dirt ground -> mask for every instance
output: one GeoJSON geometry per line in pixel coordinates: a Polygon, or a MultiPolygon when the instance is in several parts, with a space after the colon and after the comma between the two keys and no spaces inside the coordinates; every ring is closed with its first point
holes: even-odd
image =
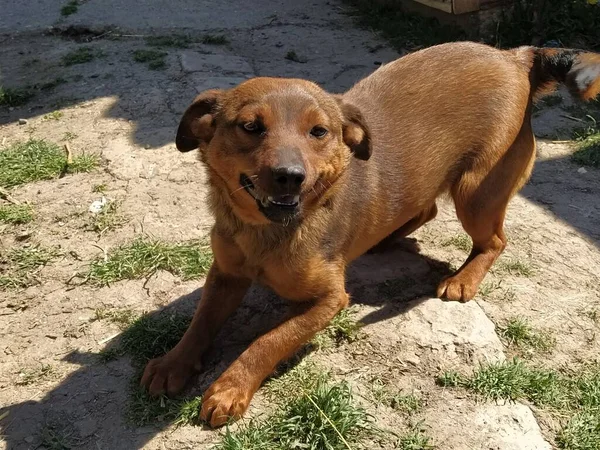
{"type": "MultiPolygon", "coordinates": [[[[41,2],[48,16],[13,8],[12,2],[0,1],[0,11],[12,11],[0,24],[0,83],[6,87],[35,86],[61,79],[52,89],[40,90],[26,105],[0,109],[0,139],[2,147],[34,137],[70,146],[75,154],[92,153],[102,156],[99,170],[27,184],[10,191],[14,198],[32,205],[36,219],[28,225],[0,225],[0,251],[34,244],[58,249],[61,256],[38,272],[39,283],[22,290],[0,289],[0,449],[40,449],[46,429],[61,430],[73,449],[161,449],[208,448],[220,434],[201,426],[174,427],[159,423],[141,428],[126,421],[127,394],[134,369],[126,356],[104,364],[96,357],[121,332],[117,326],[94,318],[97,309],[127,309],[138,313],[168,309],[191,313],[203,283],[159,272],[147,280],[121,281],[102,288],[73,282],[73,275],[86,270],[90,261],[142,234],[166,241],[182,241],[204,237],[213,223],[204,202],[205,175],[194,153],[178,154],[172,141],[182,112],[199,90],[216,85],[225,86],[256,75],[295,76],[314,80],[338,93],[383,63],[398,56],[371,32],[356,28],[337,2],[257,2],[244,23],[245,2],[233,2],[228,10],[188,2],[176,11],[155,0],[136,18],[137,1],[100,6],[89,0],[72,16],[61,18],[56,2],[41,2]],[[143,36],[181,32],[225,34],[228,45],[192,44],[188,49],[164,48],[166,69],[150,71],[147,64],[133,61],[133,51],[147,48],[143,36]],[[119,203],[125,224],[101,235],[88,229],[90,204],[103,196],[119,203]],[[90,62],[68,66],[61,63],[63,56],[85,45],[97,56],[90,62]],[[41,373],[33,383],[22,383],[23,373],[41,373]],[[294,50],[302,62],[285,59],[294,50]],[[47,115],[55,111],[63,114],[56,120],[47,115]]],[[[458,268],[468,254],[461,242],[462,231],[449,202],[442,202],[439,218],[414,233],[421,253],[403,247],[359,259],[349,270],[348,287],[363,325],[363,338],[316,354],[316,359],[351,384],[382,427],[405,428],[408,418],[369,400],[370,385],[376,377],[406,392],[417,392],[426,404],[418,416],[440,449],[523,449],[552,448],[558,420],[527,404],[487,404],[435,384],[435,376],[447,368],[469,373],[481,362],[506,359],[514,353],[499,340],[495,326],[519,316],[557,339],[551,352],[528,354],[529,361],[558,369],[597,359],[600,348],[595,312],[600,308],[600,171],[571,163],[572,143],[556,139],[577,123],[566,117],[560,104],[537,113],[534,124],[540,138],[536,167],[530,182],[512,202],[505,222],[509,243],[504,255],[486,279],[482,292],[469,304],[449,304],[431,298],[446,264],[458,268]]],[[[223,331],[193,392],[201,392],[251,340],[274,323],[285,309],[285,303],[257,287],[223,331]]],[[[251,406],[250,417],[269,407],[260,391],[251,406]]]]}

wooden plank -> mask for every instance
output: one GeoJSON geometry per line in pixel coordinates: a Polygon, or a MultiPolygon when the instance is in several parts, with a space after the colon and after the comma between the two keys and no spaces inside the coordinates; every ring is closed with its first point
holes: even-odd
{"type": "Polygon", "coordinates": [[[452,0],[414,0],[415,2],[420,3],[426,6],[440,10],[448,13],[452,13],[452,0]]]}
{"type": "Polygon", "coordinates": [[[455,14],[461,14],[478,11],[480,10],[480,0],[453,0],[453,5],[452,12],[455,14]]]}

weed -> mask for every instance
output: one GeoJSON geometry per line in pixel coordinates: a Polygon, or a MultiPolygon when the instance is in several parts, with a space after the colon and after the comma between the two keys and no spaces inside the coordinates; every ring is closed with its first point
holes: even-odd
{"type": "Polygon", "coordinates": [[[287,60],[299,63],[306,63],[307,59],[303,57],[301,57],[293,50],[286,52],[285,59],[287,59],[287,60]]]}
{"type": "Polygon", "coordinates": [[[118,325],[121,330],[125,330],[126,328],[134,323],[136,319],[136,315],[133,311],[125,309],[116,309],[100,308],[95,310],[94,314],[93,321],[107,320],[114,324],[118,325]]]}
{"type": "Polygon", "coordinates": [[[24,288],[36,283],[35,275],[37,271],[57,257],[59,253],[54,249],[48,249],[37,246],[28,246],[14,249],[5,255],[0,255],[0,267],[3,267],[4,274],[0,276],[0,288],[24,288]]]}
{"type": "Polygon", "coordinates": [[[128,408],[126,414],[128,421],[137,426],[143,426],[160,422],[172,422],[175,426],[180,426],[197,423],[200,410],[201,401],[201,397],[196,397],[189,399],[172,399],[165,396],[161,396],[156,398],[149,395],[146,390],[139,386],[136,380],[131,387],[128,408]]]}
{"type": "Polygon", "coordinates": [[[506,340],[509,345],[513,345],[520,348],[537,350],[547,352],[551,350],[555,344],[555,339],[549,333],[534,330],[526,319],[519,318],[512,318],[503,326],[499,327],[500,335],[506,340]]]}
{"type": "Polygon", "coordinates": [[[330,378],[330,374],[306,358],[301,360],[293,367],[281,375],[274,375],[264,384],[264,392],[271,401],[275,401],[282,398],[289,398],[294,395],[303,395],[302,392],[312,389],[319,380],[323,381],[330,378]]]}
{"type": "Polygon", "coordinates": [[[33,219],[33,209],[28,205],[4,205],[0,207],[0,222],[5,223],[16,225],[19,224],[25,224],[31,222],[33,219]]]}
{"type": "Polygon", "coordinates": [[[74,14],[78,11],[78,7],[79,5],[77,0],[72,0],[67,3],[61,8],[61,15],[64,16],[68,16],[74,14]]]}
{"type": "Polygon", "coordinates": [[[16,143],[0,152],[0,187],[12,187],[31,182],[56,178],[66,173],[90,172],[98,163],[98,158],[94,155],[82,155],[74,157],[72,162],[68,163],[65,153],[55,144],[42,140],[32,140],[16,143]]]}
{"type": "Polygon", "coordinates": [[[497,263],[495,270],[496,272],[518,276],[526,277],[530,277],[534,275],[534,271],[530,264],[526,262],[516,259],[510,259],[508,260],[502,260],[497,263]]]}
{"type": "Polygon", "coordinates": [[[426,434],[422,426],[418,425],[414,425],[405,435],[401,436],[396,445],[396,448],[400,450],[426,450],[433,449],[432,439],[426,434]]]}
{"type": "Polygon", "coordinates": [[[355,342],[360,336],[360,332],[361,324],[354,318],[357,312],[356,308],[352,307],[344,309],[337,314],[326,328],[314,337],[312,343],[320,349],[330,348],[345,342],[355,342]]]}
{"type": "Polygon", "coordinates": [[[413,414],[419,411],[422,407],[422,403],[420,399],[413,394],[403,394],[398,392],[394,392],[389,389],[383,381],[379,379],[374,379],[371,388],[371,392],[374,399],[377,403],[385,405],[405,414],[413,414]]]}
{"type": "Polygon", "coordinates": [[[585,166],[600,168],[600,132],[597,132],[586,137],[577,143],[577,149],[572,155],[572,160],[576,163],[585,166]]]}
{"type": "Polygon", "coordinates": [[[442,245],[445,247],[451,246],[456,248],[464,252],[470,252],[472,245],[471,239],[468,235],[464,234],[458,234],[442,242],[442,245]]]}
{"type": "Polygon", "coordinates": [[[501,282],[485,282],[480,285],[479,291],[480,295],[484,298],[488,298],[489,297],[496,291],[500,288],[501,282]]]}
{"type": "Polygon", "coordinates": [[[148,68],[152,70],[160,70],[166,68],[166,59],[167,53],[161,51],[155,50],[136,50],[133,54],[134,61],[142,63],[147,63],[148,68]]]}
{"type": "Polygon", "coordinates": [[[42,364],[40,368],[27,370],[24,370],[19,373],[19,379],[15,383],[16,385],[23,386],[29,385],[40,381],[52,375],[53,373],[53,369],[50,365],[46,365],[42,364]]]}
{"type": "Polygon", "coordinates": [[[103,56],[103,53],[88,46],[84,46],[76,49],[64,55],[62,59],[63,66],[69,66],[88,63],[95,59],[103,56]]]}
{"type": "Polygon", "coordinates": [[[58,430],[57,431],[57,427],[45,426],[42,431],[41,435],[42,439],[41,446],[42,447],[47,450],[69,450],[73,448],[73,444],[70,438],[70,433],[66,433],[66,429],[58,430]]]}
{"type": "Polygon", "coordinates": [[[16,107],[21,106],[25,104],[35,96],[35,92],[29,88],[7,88],[0,86],[0,106],[12,107],[16,107]]]}
{"type": "Polygon", "coordinates": [[[101,211],[93,215],[92,216],[89,225],[89,229],[101,235],[108,231],[111,231],[123,225],[129,221],[129,218],[119,212],[120,207],[122,202],[118,201],[109,201],[102,209],[101,211]]]}
{"type": "Polygon", "coordinates": [[[208,246],[196,241],[181,243],[168,243],[140,238],[111,252],[106,259],[99,259],[91,263],[88,279],[96,285],[102,285],[126,279],[140,279],[151,275],[159,270],[165,270],[181,277],[185,280],[197,279],[206,274],[212,262],[212,254],[208,246]]]}
{"type": "Polygon", "coordinates": [[[234,432],[227,428],[221,440],[216,446],[215,450],[273,450],[285,448],[297,448],[342,450],[361,443],[374,435],[373,420],[361,407],[355,405],[348,385],[344,383],[334,383],[321,377],[310,389],[302,391],[300,395],[293,396],[283,403],[274,414],[261,421],[251,421],[234,432]]]}
{"type": "Polygon", "coordinates": [[[98,184],[93,186],[92,188],[92,192],[95,193],[99,193],[103,194],[105,193],[107,189],[107,185],[102,183],[103,184],[98,184]]]}
{"type": "Polygon", "coordinates": [[[224,35],[220,35],[204,34],[200,40],[201,44],[214,45],[226,45],[229,43],[229,39],[225,36],[224,35]]]}
{"type": "Polygon", "coordinates": [[[173,35],[147,36],[145,39],[146,44],[150,46],[157,47],[165,47],[184,48],[188,48],[193,41],[190,37],[186,35],[175,34],[173,35]]]}
{"type": "Polygon", "coordinates": [[[600,439],[600,412],[592,410],[586,410],[573,416],[559,432],[556,441],[559,448],[565,450],[597,450],[600,439]]]}
{"type": "Polygon", "coordinates": [[[62,141],[71,141],[78,137],[77,134],[67,131],[69,132],[65,132],[63,136],[62,141]]]}
{"type": "Polygon", "coordinates": [[[127,354],[132,357],[135,362],[140,363],[144,363],[148,360],[162,355],[166,353],[174,347],[181,338],[188,327],[191,320],[190,316],[179,314],[161,314],[157,315],[143,315],[133,321],[120,337],[119,347],[123,354],[127,354]]]}
{"type": "Polygon", "coordinates": [[[52,121],[52,120],[56,121],[60,120],[63,116],[63,113],[60,111],[53,111],[53,112],[46,114],[43,116],[43,120],[48,121],[52,121]]]}

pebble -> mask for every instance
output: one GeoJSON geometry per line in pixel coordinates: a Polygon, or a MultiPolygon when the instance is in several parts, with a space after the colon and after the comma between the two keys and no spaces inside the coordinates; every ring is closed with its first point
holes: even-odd
{"type": "Polygon", "coordinates": [[[587,171],[584,167],[580,167],[577,172],[581,174],[583,174],[587,173],[587,171]]]}
{"type": "Polygon", "coordinates": [[[19,125],[25,125],[29,122],[25,119],[19,119],[18,121],[19,125]]]}

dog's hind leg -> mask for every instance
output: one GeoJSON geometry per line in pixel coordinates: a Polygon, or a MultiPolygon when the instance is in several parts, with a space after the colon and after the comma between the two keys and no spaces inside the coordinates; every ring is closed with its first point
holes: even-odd
{"type": "Polygon", "coordinates": [[[433,205],[423,211],[415,217],[411,219],[399,228],[397,229],[368,251],[372,253],[378,253],[386,250],[400,239],[408,236],[426,223],[434,219],[438,211],[435,202],[433,205]]]}
{"type": "Polygon", "coordinates": [[[535,159],[535,141],[528,116],[517,137],[508,150],[495,156],[493,150],[487,155],[482,154],[480,159],[474,159],[472,168],[462,174],[456,183],[452,186],[451,191],[458,217],[464,229],[471,236],[473,244],[471,252],[466,261],[456,273],[440,282],[437,292],[438,297],[450,300],[468,301],[476,295],[479,285],[506,245],[506,239],[503,229],[506,209],[509,201],[528,179],[535,159]]]}

